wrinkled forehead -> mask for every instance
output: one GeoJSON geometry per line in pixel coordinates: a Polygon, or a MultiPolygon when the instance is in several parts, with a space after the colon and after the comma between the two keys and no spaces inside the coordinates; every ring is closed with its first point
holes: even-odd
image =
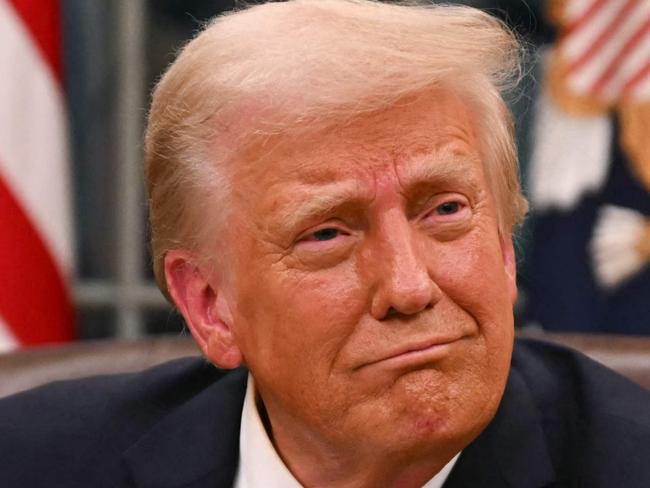
{"type": "Polygon", "coordinates": [[[367,114],[361,114],[354,118],[312,130],[305,129],[268,135],[249,145],[235,157],[228,169],[234,184],[254,185],[256,181],[277,182],[299,180],[307,184],[325,184],[350,179],[365,180],[390,167],[402,178],[408,180],[413,172],[421,173],[428,163],[448,161],[449,170],[453,170],[451,161],[481,159],[470,111],[462,99],[451,91],[439,89],[406,99],[386,109],[367,114]]]}

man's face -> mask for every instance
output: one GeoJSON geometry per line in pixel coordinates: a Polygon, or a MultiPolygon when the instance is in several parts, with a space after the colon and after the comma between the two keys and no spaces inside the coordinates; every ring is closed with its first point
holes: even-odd
{"type": "Polygon", "coordinates": [[[300,439],[358,452],[393,449],[402,454],[424,449],[455,452],[473,439],[492,418],[502,394],[508,372],[513,338],[512,302],[516,294],[510,236],[499,238],[496,210],[485,176],[478,145],[466,106],[450,92],[438,90],[425,99],[361,118],[350,124],[294,143],[280,142],[260,162],[239,162],[233,171],[234,209],[227,233],[232,258],[225,271],[224,290],[233,315],[232,328],[238,346],[253,375],[270,417],[276,442],[300,439]]]}

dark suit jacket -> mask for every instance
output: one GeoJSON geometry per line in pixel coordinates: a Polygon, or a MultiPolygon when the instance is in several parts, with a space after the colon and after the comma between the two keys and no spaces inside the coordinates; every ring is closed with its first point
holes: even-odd
{"type": "MultiPolygon", "coordinates": [[[[199,359],[177,360],[139,374],[111,376],[53,384],[0,400],[0,486],[7,488],[53,487],[231,487],[237,466],[240,416],[245,390],[246,371],[240,370],[225,374],[199,359]]],[[[518,341],[504,398],[495,419],[477,439],[465,449],[444,487],[577,487],[650,488],[650,393],[577,353],[561,348],[530,341],[518,341]]]]}

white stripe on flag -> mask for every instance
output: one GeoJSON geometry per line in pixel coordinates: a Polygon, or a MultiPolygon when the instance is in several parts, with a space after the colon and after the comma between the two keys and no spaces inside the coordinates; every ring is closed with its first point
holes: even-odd
{"type": "Polygon", "coordinates": [[[608,2],[590,19],[562,42],[562,47],[563,53],[570,62],[573,62],[589,49],[604,30],[616,14],[623,7],[624,2],[608,2]]]}
{"type": "Polygon", "coordinates": [[[0,316],[0,353],[8,352],[18,348],[18,342],[12,333],[10,329],[3,320],[2,316],[0,316]]]}
{"type": "Polygon", "coordinates": [[[6,2],[0,0],[0,31],[2,35],[0,46],[0,147],[0,172],[50,248],[64,276],[70,276],[73,269],[73,234],[66,129],[66,123],[62,91],[21,20],[6,2]]]}
{"type": "Polygon", "coordinates": [[[650,4],[641,3],[626,17],[617,29],[597,52],[591,58],[588,62],[574,73],[568,80],[569,86],[577,93],[584,93],[590,91],[598,79],[613,61],[621,55],[620,51],[629,39],[631,38],[647,19],[650,12],[650,4]]]}
{"type": "Polygon", "coordinates": [[[639,42],[639,44],[627,55],[610,81],[605,88],[603,93],[605,100],[612,100],[619,95],[623,87],[637,71],[650,57],[650,35],[646,34],[639,42]]]}
{"type": "Polygon", "coordinates": [[[631,99],[637,101],[643,101],[647,102],[650,98],[650,76],[646,75],[632,90],[630,94],[631,99]]]}

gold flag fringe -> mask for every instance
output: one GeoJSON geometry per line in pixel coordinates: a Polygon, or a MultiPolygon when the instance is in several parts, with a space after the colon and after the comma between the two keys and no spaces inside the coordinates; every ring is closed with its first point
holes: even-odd
{"type": "Polygon", "coordinates": [[[585,117],[598,116],[608,112],[612,106],[588,95],[581,95],[571,91],[567,83],[568,67],[566,63],[562,58],[558,49],[556,47],[550,54],[549,66],[546,77],[546,84],[553,102],[567,114],[576,117],[585,117]]]}
{"type": "Polygon", "coordinates": [[[640,255],[643,256],[646,262],[650,262],[650,219],[646,219],[645,227],[641,238],[637,246],[637,249],[640,255]]]}
{"type": "Polygon", "coordinates": [[[546,5],[545,11],[547,20],[554,25],[559,28],[563,25],[564,15],[565,7],[566,9],[567,0],[547,0],[546,5]]]}
{"type": "Polygon", "coordinates": [[[618,110],[621,126],[621,144],[628,157],[631,170],[647,191],[650,193],[650,102],[646,102],[641,104],[622,104],[618,110]]]}

